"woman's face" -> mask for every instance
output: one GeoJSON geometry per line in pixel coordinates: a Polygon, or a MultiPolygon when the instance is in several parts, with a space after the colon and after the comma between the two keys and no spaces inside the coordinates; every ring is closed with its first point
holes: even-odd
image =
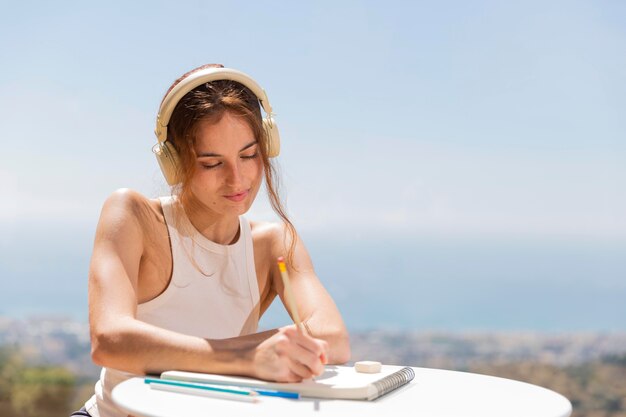
{"type": "Polygon", "coordinates": [[[190,184],[191,190],[195,198],[204,205],[216,213],[226,215],[239,215],[245,213],[250,207],[255,198],[261,184],[263,169],[261,154],[252,130],[245,121],[226,112],[218,122],[211,124],[205,121],[199,123],[195,147],[197,168],[190,184]]]}

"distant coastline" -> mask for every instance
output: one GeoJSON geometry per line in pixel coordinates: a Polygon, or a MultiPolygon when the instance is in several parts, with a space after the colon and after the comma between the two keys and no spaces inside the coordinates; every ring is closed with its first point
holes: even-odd
{"type": "MultiPolygon", "coordinates": [[[[415,366],[436,367],[452,369],[464,369],[477,362],[486,362],[492,364],[529,361],[557,366],[570,366],[614,356],[626,355],[626,332],[548,332],[526,331],[521,332],[431,331],[407,331],[380,329],[367,331],[351,331],[352,361],[373,359],[392,364],[409,364],[415,366]]],[[[0,316],[0,346],[14,346],[25,352],[27,360],[33,363],[43,363],[69,366],[77,373],[94,371],[89,355],[90,348],[89,327],[86,322],[60,317],[33,317],[23,320],[0,316]]]]}

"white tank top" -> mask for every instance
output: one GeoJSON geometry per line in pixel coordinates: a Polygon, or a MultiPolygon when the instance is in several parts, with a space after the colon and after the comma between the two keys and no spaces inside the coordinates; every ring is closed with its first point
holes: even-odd
{"type": "MultiPolygon", "coordinates": [[[[195,229],[174,197],[161,197],[160,200],[169,234],[173,267],[171,279],[167,288],[154,299],[138,305],[137,319],[163,328],[190,335],[211,339],[221,339],[256,333],[259,318],[260,298],[254,262],[252,237],[248,221],[240,215],[239,238],[233,245],[221,245],[207,239],[195,229]]],[[[111,400],[111,391],[115,385],[135,375],[104,367],[95,388],[95,394],[85,405],[88,412],[94,417],[120,417],[128,415],[117,408],[111,400]]]]}

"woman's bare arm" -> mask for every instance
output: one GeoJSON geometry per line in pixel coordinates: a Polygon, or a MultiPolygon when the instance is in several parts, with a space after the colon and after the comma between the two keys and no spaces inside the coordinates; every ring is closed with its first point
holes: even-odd
{"type": "MultiPolygon", "coordinates": [[[[292,263],[287,262],[287,268],[291,285],[297,302],[299,315],[304,324],[306,329],[312,337],[324,340],[329,344],[329,352],[328,363],[335,364],[345,363],[349,360],[351,354],[348,333],[338,308],[330,295],[320,281],[315,272],[308,252],[300,238],[296,236],[296,245],[292,263]]],[[[273,240],[273,259],[276,260],[280,256],[286,257],[290,242],[284,226],[274,224],[269,226],[272,230],[273,240]]],[[[283,282],[277,266],[270,267],[272,283],[284,305],[287,305],[283,282]]]]}
{"type": "Polygon", "coordinates": [[[315,356],[325,354],[326,343],[298,333],[292,326],[260,333],[230,339],[210,340],[178,333],[143,322],[136,319],[139,264],[144,252],[144,225],[139,215],[143,197],[131,191],[121,191],[115,193],[105,202],[97,229],[89,276],[89,311],[93,361],[100,365],[138,374],[155,373],[171,369],[216,373],[246,375],[281,381],[294,381],[309,377],[320,372],[320,366],[315,356]]]}

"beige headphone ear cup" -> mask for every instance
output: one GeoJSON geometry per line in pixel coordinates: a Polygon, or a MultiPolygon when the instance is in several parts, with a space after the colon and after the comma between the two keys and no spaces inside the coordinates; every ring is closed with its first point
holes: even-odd
{"type": "Polygon", "coordinates": [[[182,180],[178,178],[179,174],[179,157],[177,152],[170,142],[166,141],[163,143],[158,143],[152,148],[162,172],[165,177],[168,184],[173,186],[177,184],[182,180]]]}
{"type": "Polygon", "coordinates": [[[272,158],[278,156],[280,152],[280,137],[277,125],[273,117],[269,116],[263,119],[263,126],[265,130],[267,139],[267,151],[268,157],[272,158]]]}

